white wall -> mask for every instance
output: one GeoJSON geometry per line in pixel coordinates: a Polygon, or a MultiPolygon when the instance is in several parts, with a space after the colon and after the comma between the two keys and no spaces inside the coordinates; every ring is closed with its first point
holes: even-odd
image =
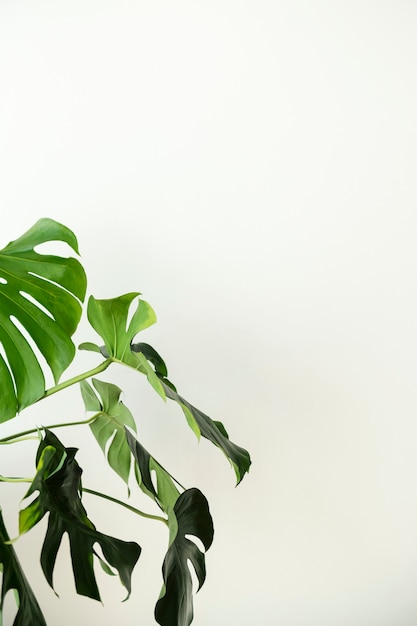
{"type": "MultiPolygon", "coordinates": [[[[110,369],[103,377],[124,387],[126,403],[136,415],[144,444],[185,483],[199,487],[207,494],[216,523],[216,540],[207,557],[208,579],[195,604],[195,626],[353,626],[415,626],[417,619],[417,478],[416,187],[416,4],[408,1],[222,0],[203,1],[95,0],[2,0],[0,7],[0,152],[1,248],[43,216],[51,216],[76,230],[89,279],[89,292],[104,298],[140,289],[158,312],[159,324],[143,336],[165,356],[173,380],[185,396],[227,426],[233,440],[249,448],[254,459],[251,473],[235,491],[232,472],[221,454],[204,441],[199,446],[176,407],[166,407],[132,374],[110,369]]],[[[117,581],[100,575],[106,608],[75,595],[64,555],[57,566],[58,601],[41,578],[37,546],[26,536],[17,545],[50,624],[152,624],[152,610],[160,589],[160,567],[166,545],[164,530],[85,497],[85,503],[98,528],[139,541],[143,547],[132,598],[126,604],[117,581]]],[[[15,422],[1,427],[4,433],[27,425],[81,419],[84,413],[77,389],[24,412],[15,422]]],[[[90,447],[89,432],[57,432],[67,445],[79,445],[85,485],[121,494],[121,485],[101,468],[101,452],[90,447]]],[[[18,472],[17,453],[31,472],[34,449],[30,443],[3,453],[2,474],[18,472]]],[[[11,529],[16,523],[11,487],[3,484],[1,500],[11,529]]],[[[67,375],[95,365],[94,355],[82,355],[67,375]]],[[[84,321],[76,341],[95,340],[84,321]]],[[[143,508],[152,506],[138,497],[143,508]]]]}

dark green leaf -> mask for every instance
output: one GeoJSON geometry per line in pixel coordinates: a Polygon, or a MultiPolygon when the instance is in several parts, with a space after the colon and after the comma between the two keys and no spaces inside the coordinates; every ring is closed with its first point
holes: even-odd
{"type": "Polygon", "coordinates": [[[189,568],[189,562],[193,566],[199,583],[199,590],[203,584],[206,576],[205,561],[205,555],[188,536],[192,535],[200,539],[206,551],[210,548],[213,538],[213,524],[206,498],[198,489],[193,488],[186,491],[180,495],[174,507],[169,513],[170,540],[168,551],[165,557],[162,570],[164,582],[160,597],[155,608],[155,619],[162,626],[189,626],[193,619],[193,605],[192,580],[189,568]]]}
{"type": "Polygon", "coordinates": [[[175,484],[181,485],[159,464],[130,432],[126,429],[126,439],[136,463],[136,475],[139,485],[143,492],[155,500],[162,510],[167,513],[174,505],[180,494],[175,484]],[[152,481],[152,472],[155,472],[156,478],[156,489],[152,481]]]}
{"type": "Polygon", "coordinates": [[[213,421],[214,424],[222,434],[222,435],[228,439],[229,437],[228,433],[222,423],[218,421],[213,421]]]}
{"type": "Polygon", "coordinates": [[[137,353],[141,352],[145,357],[154,367],[157,374],[165,378],[168,374],[166,365],[162,358],[153,347],[146,343],[137,343],[131,345],[132,352],[137,353]]]}
{"type": "Polygon", "coordinates": [[[249,453],[244,449],[230,441],[226,430],[221,422],[215,422],[208,416],[198,409],[191,405],[188,401],[183,398],[169,385],[163,380],[161,380],[166,396],[179,404],[182,409],[191,428],[198,438],[201,435],[219,447],[230,461],[235,471],[237,479],[237,484],[239,484],[250,467],[251,461],[249,453]]]}
{"type": "Polygon", "coordinates": [[[2,572],[2,583],[0,609],[0,624],[2,624],[2,612],[4,599],[8,591],[12,590],[16,590],[19,598],[17,614],[12,626],[46,626],[46,622],[33,592],[22,569],[13,546],[7,543],[9,538],[2,516],[0,508],[0,561],[2,572]]]}
{"type": "Polygon", "coordinates": [[[131,574],[140,554],[141,549],[136,543],[123,541],[100,533],[89,519],[81,502],[81,477],[82,471],[75,459],[76,448],[65,448],[51,431],[45,429],[45,436],[40,444],[37,455],[37,474],[26,496],[30,495],[35,491],[39,491],[39,496],[20,513],[19,520],[20,533],[25,532],[35,525],[45,514],[49,513],[48,527],[41,553],[41,566],[48,582],[53,588],[53,573],[58,552],[64,532],[68,534],[76,590],[80,594],[100,601],[100,596],[93,568],[94,544],[99,543],[108,567],[114,567],[118,572],[120,580],[130,595],[131,587],[131,574]]]}
{"type": "Polygon", "coordinates": [[[190,427],[199,439],[202,435],[221,449],[229,460],[234,468],[238,483],[242,480],[245,474],[249,469],[251,462],[249,453],[244,449],[231,442],[224,426],[221,422],[212,420],[211,418],[195,407],[177,393],[175,386],[166,378],[167,370],[165,363],[156,350],[147,344],[139,343],[131,345],[131,350],[137,355],[142,354],[155,368],[155,372],[163,389],[165,396],[175,401],[181,406],[190,427]]]}
{"type": "Polygon", "coordinates": [[[44,375],[35,353],[19,327],[20,324],[33,340],[44,357],[57,382],[74,357],[75,351],[71,338],[78,324],[81,314],[80,302],[85,298],[86,278],[81,264],[75,258],[66,258],[38,253],[33,249],[42,243],[59,240],[66,243],[78,254],[77,240],[71,230],[53,220],[44,218],[40,220],[26,233],[0,251],[0,339],[7,361],[0,355],[0,421],[11,419],[19,411],[39,399],[45,391],[44,375]]]}
{"type": "Polygon", "coordinates": [[[175,386],[166,378],[167,368],[164,361],[153,347],[145,343],[132,343],[135,336],[139,331],[153,323],[156,318],[154,312],[147,303],[140,301],[130,323],[127,323],[130,304],[140,294],[132,293],[110,300],[97,300],[90,298],[88,309],[89,321],[105,342],[104,348],[97,348],[106,358],[111,357],[139,370],[147,376],[148,380],[152,386],[162,398],[167,397],[175,401],[181,406],[190,427],[198,438],[202,436],[209,440],[222,450],[233,466],[237,479],[237,483],[241,482],[245,474],[249,469],[251,462],[249,453],[244,449],[231,442],[224,426],[221,422],[215,421],[191,404],[177,393],[175,386]]]}
{"type": "Polygon", "coordinates": [[[83,398],[87,410],[98,411],[97,417],[90,425],[91,430],[102,450],[107,456],[108,463],[112,468],[127,484],[128,482],[131,464],[131,455],[125,434],[125,426],[129,426],[136,432],[136,425],[130,410],[120,401],[121,389],[115,385],[92,378],[92,383],[100,398],[99,400],[91,387],[86,381],[82,381],[81,388],[83,398]],[[111,441],[106,451],[107,444],[111,441]]]}
{"type": "Polygon", "coordinates": [[[152,347],[147,344],[138,343],[131,346],[132,351],[137,355],[141,354],[154,365],[156,374],[157,374],[165,396],[175,401],[181,406],[190,427],[199,439],[202,435],[221,449],[229,460],[234,468],[238,484],[242,480],[246,472],[248,472],[251,462],[249,453],[244,449],[231,442],[224,426],[221,422],[212,420],[211,418],[195,407],[177,393],[175,386],[166,378],[167,370],[165,363],[158,353],[152,347]]]}

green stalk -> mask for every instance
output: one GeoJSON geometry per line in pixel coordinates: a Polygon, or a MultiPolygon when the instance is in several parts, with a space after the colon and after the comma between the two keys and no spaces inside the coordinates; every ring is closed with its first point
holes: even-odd
{"type": "MultiPolygon", "coordinates": [[[[22,434],[14,435],[10,436],[4,439],[0,439],[0,445],[4,445],[18,443],[22,441],[31,440],[39,440],[38,437],[26,436],[19,436],[25,433],[20,433],[22,434]]],[[[29,432],[31,431],[26,431],[29,432]]]]}
{"type": "Polygon", "coordinates": [[[0,482],[15,483],[32,483],[33,479],[34,478],[23,478],[7,477],[0,475],[0,482]]]}
{"type": "MultiPolygon", "coordinates": [[[[94,368],[61,383],[45,391],[42,397],[37,402],[62,390],[100,373],[106,370],[113,361],[113,358],[108,358],[99,365],[94,368]]],[[[4,444],[15,443],[25,440],[26,436],[38,432],[40,428],[36,428],[25,431],[0,439],[0,445],[4,444]]],[[[67,423],[56,424],[48,426],[48,428],[57,428],[69,426],[88,424],[94,420],[97,416],[95,415],[87,420],[67,423]]]]}
{"type": "Polygon", "coordinates": [[[43,395],[38,401],[50,396],[64,389],[82,381],[93,376],[102,372],[114,361],[110,358],[104,361],[98,366],[90,370],[61,383],[45,391],[43,395]]]}
{"type": "Polygon", "coordinates": [[[166,526],[168,524],[167,520],[163,517],[146,513],[119,500],[108,495],[89,489],[85,487],[82,487],[82,491],[102,498],[110,501],[124,507],[138,515],[142,517],[159,521],[163,522],[166,526]]]}
{"type": "MultiPolygon", "coordinates": [[[[8,436],[4,438],[0,439],[0,445],[12,443],[16,443],[28,439],[37,439],[33,437],[25,437],[38,432],[44,428],[42,427],[38,427],[12,435],[8,436]]],[[[73,422],[53,424],[46,427],[46,428],[50,429],[66,427],[80,425],[85,425],[90,423],[96,419],[99,412],[93,416],[85,420],[73,422]]]]}

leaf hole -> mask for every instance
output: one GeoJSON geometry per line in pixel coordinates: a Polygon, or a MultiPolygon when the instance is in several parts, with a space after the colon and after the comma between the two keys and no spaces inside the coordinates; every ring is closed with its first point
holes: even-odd
{"type": "Polygon", "coordinates": [[[78,301],[80,302],[80,301],[72,292],[67,289],[62,285],[52,280],[50,280],[43,276],[35,273],[36,272],[28,272],[29,275],[39,279],[46,283],[47,283],[51,284],[68,293],[69,294],[78,301]]]}
{"type": "Polygon", "coordinates": [[[13,385],[15,393],[17,396],[17,392],[14,378],[11,372],[11,370],[7,355],[4,348],[2,343],[0,341],[0,355],[9,371],[13,385]]]}
{"type": "Polygon", "coordinates": [[[18,591],[14,588],[8,590],[4,598],[3,608],[2,615],[5,624],[14,624],[17,614],[20,601],[18,591]]]}
{"type": "Polygon", "coordinates": [[[106,458],[108,457],[109,451],[110,448],[114,440],[117,435],[117,431],[116,426],[113,432],[106,442],[105,446],[105,450],[104,450],[106,458]]]}
{"type": "Polygon", "coordinates": [[[191,560],[187,558],[187,565],[192,581],[193,589],[198,590],[200,584],[193,564],[191,560]]]}
{"type": "Polygon", "coordinates": [[[129,327],[133,317],[140,303],[139,299],[136,296],[132,301],[129,306],[128,312],[126,320],[126,332],[128,332],[129,327]]]}
{"type": "Polygon", "coordinates": [[[0,284],[8,284],[8,282],[5,278],[1,277],[0,278],[0,284]]]}
{"type": "Polygon", "coordinates": [[[154,487],[156,493],[158,493],[158,488],[157,473],[155,469],[152,469],[150,473],[151,477],[151,480],[154,487]]]}
{"type": "Polygon", "coordinates": [[[39,493],[36,491],[26,498],[25,496],[24,501],[24,507],[25,509],[31,505],[39,496],[39,493]]]}
{"type": "Polygon", "coordinates": [[[107,560],[104,556],[101,545],[98,541],[94,543],[93,551],[94,555],[99,559],[100,565],[105,573],[111,576],[117,576],[117,569],[110,566],[107,560]]]}
{"type": "Polygon", "coordinates": [[[22,291],[20,291],[21,296],[33,304],[43,312],[50,318],[54,320],[55,322],[55,319],[48,309],[32,296],[26,292],[22,291]]]}
{"type": "Polygon", "coordinates": [[[192,541],[192,542],[196,544],[196,545],[203,554],[205,553],[205,548],[203,543],[200,538],[194,535],[190,534],[185,534],[185,538],[192,541]]]}
{"type": "Polygon", "coordinates": [[[54,380],[48,364],[45,358],[39,349],[37,345],[26,329],[22,324],[15,316],[11,315],[10,320],[27,342],[34,353],[37,360],[42,370],[47,386],[50,386],[54,384],[54,380]]]}
{"type": "Polygon", "coordinates": [[[34,249],[35,252],[42,255],[48,255],[59,256],[63,258],[69,258],[70,254],[68,245],[64,242],[60,241],[47,241],[49,242],[44,242],[35,246],[34,249]]]}

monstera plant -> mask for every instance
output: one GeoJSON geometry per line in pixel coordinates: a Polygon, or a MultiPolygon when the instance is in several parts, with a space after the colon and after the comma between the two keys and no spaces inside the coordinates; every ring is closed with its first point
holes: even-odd
{"type": "MultiPolygon", "coordinates": [[[[43,218],[25,233],[0,251],[0,422],[11,420],[24,409],[72,385],[79,384],[86,410],[94,415],[75,424],[85,423],[104,453],[104,459],[130,490],[136,486],[159,506],[161,515],[147,514],[121,500],[83,487],[81,480],[82,471],[76,459],[77,448],[65,448],[54,431],[69,423],[26,430],[0,439],[0,444],[18,443],[32,436],[38,444],[34,455],[34,475],[31,479],[0,477],[3,482],[27,481],[29,485],[19,513],[19,536],[29,531],[46,515],[49,522],[40,552],[40,563],[47,582],[53,588],[53,573],[63,534],[68,535],[73,574],[77,593],[96,600],[101,600],[94,569],[96,560],[109,575],[116,573],[130,596],[132,572],[140,556],[141,547],[135,542],[106,535],[90,520],[82,501],[84,492],[108,499],[140,515],[153,519],[166,525],[168,548],[162,566],[162,589],[155,608],[155,621],[162,626],[187,626],[193,621],[193,580],[189,569],[191,562],[200,589],[206,579],[205,554],[189,536],[197,537],[206,551],[213,541],[213,524],[206,498],[198,488],[185,488],[151,455],[137,436],[135,418],[121,399],[121,388],[99,379],[98,375],[116,362],[143,374],[158,395],[178,403],[195,435],[209,440],[222,451],[233,467],[238,484],[249,469],[251,461],[247,451],[231,442],[223,423],[213,420],[182,397],[169,379],[166,365],[155,349],[146,343],[136,341],[136,335],[157,321],[153,308],[135,292],[104,300],[89,297],[87,307],[88,322],[101,339],[102,346],[91,342],[80,344],[79,349],[96,352],[98,361],[96,367],[62,382],[61,377],[77,353],[72,338],[82,315],[87,286],[86,274],[78,259],[40,253],[35,249],[45,242],[64,241],[78,256],[78,245],[74,232],[52,219],[43,218]],[[47,365],[56,384],[47,390],[44,370],[47,365]],[[94,546],[101,546],[100,556],[94,546]],[[41,364],[36,353],[43,355],[41,364]]],[[[17,556],[18,542],[10,539],[0,510],[0,565],[2,573],[0,604],[0,626],[4,599],[9,590],[14,590],[17,604],[14,626],[43,626],[47,623],[17,556]]]]}

